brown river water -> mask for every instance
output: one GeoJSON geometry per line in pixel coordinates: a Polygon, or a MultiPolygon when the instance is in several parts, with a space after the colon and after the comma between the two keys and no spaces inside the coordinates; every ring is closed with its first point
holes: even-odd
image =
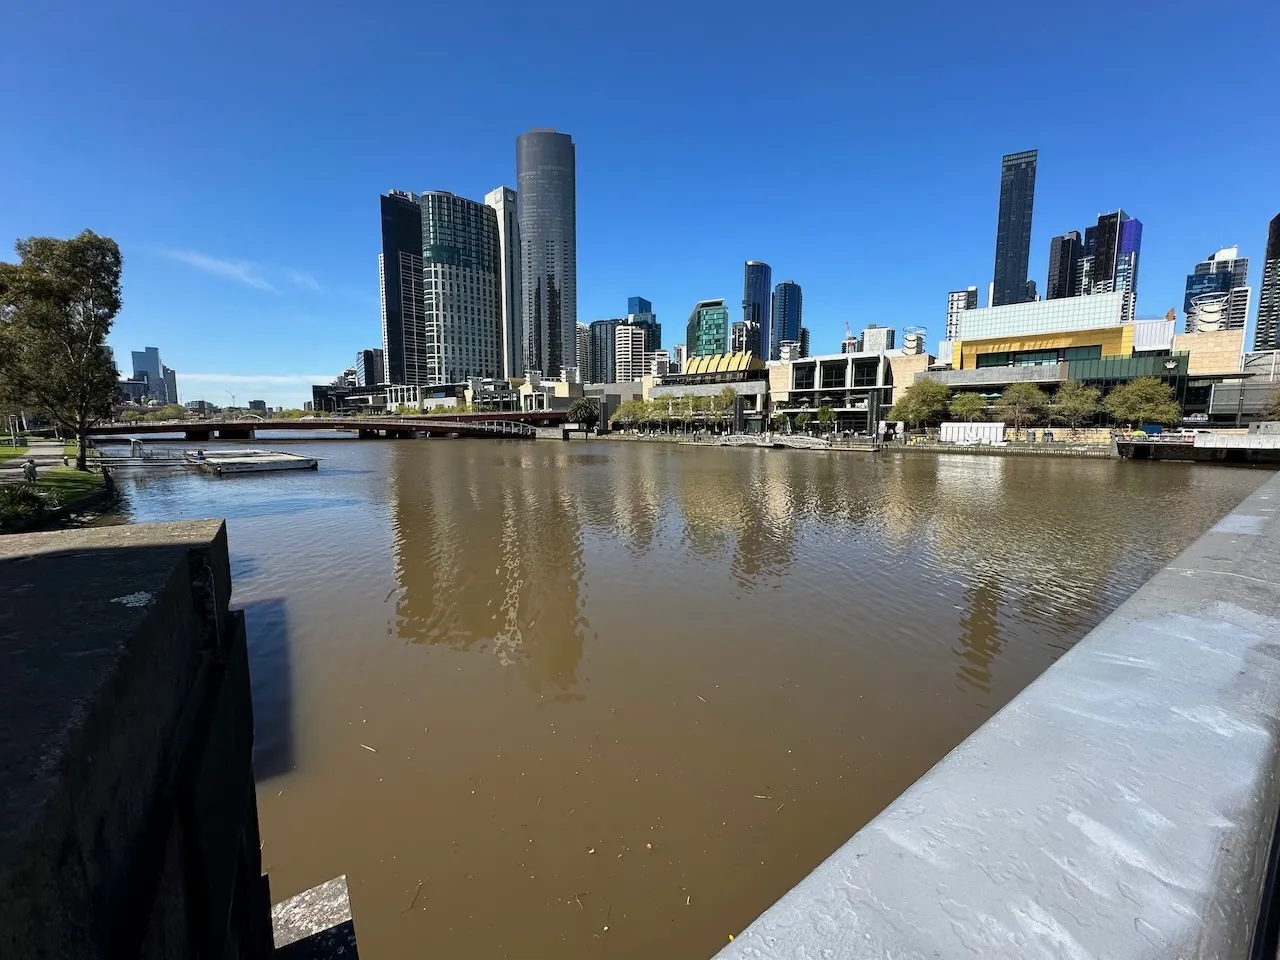
{"type": "Polygon", "coordinates": [[[227,517],[236,603],[246,611],[253,672],[260,821],[274,900],[345,872],[364,958],[707,958],[1026,685],[1162,566],[1271,475],[1203,465],[893,453],[882,455],[706,448],[647,443],[316,439],[277,446],[323,458],[319,472],[219,478],[186,474],[121,476],[125,517],[138,521],[227,517]]]}

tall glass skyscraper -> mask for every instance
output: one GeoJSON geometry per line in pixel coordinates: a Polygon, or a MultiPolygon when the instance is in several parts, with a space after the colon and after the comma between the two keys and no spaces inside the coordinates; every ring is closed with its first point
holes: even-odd
{"type": "Polygon", "coordinates": [[[524,372],[524,360],[523,303],[521,279],[522,267],[516,191],[506,187],[499,187],[485,195],[485,203],[496,211],[500,248],[503,378],[521,377],[524,372]]]}
{"type": "Polygon", "coordinates": [[[1280,350],[1280,213],[1270,221],[1264,257],[1264,267],[1257,318],[1254,350],[1280,350]]]}
{"type": "Polygon", "coordinates": [[[1030,299],[1027,285],[1035,180],[1038,151],[1031,150],[1003,156],[1002,163],[992,301],[991,306],[1025,302],[1030,299]]]}
{"type": "Polygon", "coordinates": [[[686,327],[686,344],[689,357],[723,354],[727,351],[729,329],[728,312],[723,299],[698,301],[688,319],[686,327]]]}
{"type": "Polygon", "coordinates": [[[517,213],[521,238],[523,314],[526,370],[538,370],[546,377],[571,376],[576,368],[576,152],[570,135],[539,128],[517,137],[517,213]]]}
{"type": "Polygon", "coordinates": [[[380,197],[381,211],[382,250],[379,256],[380,298],[385,374],[389,384],[418,386],[427,384],[425,352],[425,331],[422,325],[422,235],[421,212],[417,197],[409,192],[393,190],[380,197]]]}
{"type": "MultiPolygon", "coordinates": [[[[500,244],[496,211],[491,206],[441,191],[424,192],[420,198],[423,243],[424,311],[428,384],[458,383],[470,378],[499,378],[503,376],[500,244]]],[[[576,354],[576,323],[574,329],[576,354]]]]}
{"type": "Polygon", "coordinates": [[[1092,295],[1119,291],[1127,294],[1122,315],[1122,322],[1131,322],[1135,319],[1139,264],[1143,224],[1121,210],[1099,216],[1096,224],[1085,229],[1076,281],[1077,295],[1092,295]]]}
{"type": "Polygon", "coordinates": [[[1065,235],[1052,237],[1050,246],[1047,283],[1045,299],[1058,299],[1076,295],[1077,277],[1082,251],[1081,234],[1077,231],[1069,231],[1065,235]]]}
{"type": "Polygon", "coordinates": [[[616,328],[625,321],[620,318],[599,320],[591,322],[588,328],[588,350],[589,368],[583,377],[584,382],[597,383],[616,383],[616,363],[615,342],[616,328]]]}
{"type": "Polygon", "coordinates": [[[772,306],[770,359],[777,360],[781,355],[781,346],[783,342],[800,342],[802,322],[802,293],[800,285],[793,281],[789,280],[780,283],[773,289],[772,306]]]}
{"type": "Polygon", "coordinates": [[[744,285],[742,307],[742,321],[747,324],[757,324],[759,344],[757,350],[766,351],[771,343],[771,300],[772,280],[771,267],[767,263],[751,260],[744,263],[744,285]]]}

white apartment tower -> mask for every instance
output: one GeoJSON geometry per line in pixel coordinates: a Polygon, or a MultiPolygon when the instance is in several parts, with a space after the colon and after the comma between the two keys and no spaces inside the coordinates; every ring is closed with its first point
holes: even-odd
{"type": "Polygon", "coordinates": [[[948,292],[948,299],[946,329],[946,340],[955,340],[959,338],[960,318],[963,311],[978,308],[978,295],[976,286],[971,286],[966,289],[948,292]]]}
{"type": "Polygon", "coordinates": [[[522,319],[523,302],[519,220],[517,216],[517,192],[509,187],[499,187],[485,195],[485,204],[495,210],[498,226],[501,324],[502,378],[507,379],[524,375],[524,329],[522,319]]]}
{"type": "Polygon", "coordinates": [[[615,374],[617,382],[631,382],[649,374],[650,356],[646,354],[646,331],[643,326],[621,323],[615,329],[615,374]]]}

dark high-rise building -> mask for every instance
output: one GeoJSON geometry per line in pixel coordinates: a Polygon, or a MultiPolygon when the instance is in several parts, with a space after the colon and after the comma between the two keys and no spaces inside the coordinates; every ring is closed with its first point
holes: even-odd
{"type": "Polygon", "coordinates": [[[381,315],[386,380],[391,384],[417,386],[427,384],[425,329],[422,311],[423,296],[421,210],[416,196],[406,191],[392,190],[380,197],[381,211],[382,251],[379,255],[381,315]]]}
{"type": "Polygon", "coordinates": [[[641,327],[645,330],[645,351],[650,353],[660,349],[662,345],[662,330],[652,307],[652,303],[643,297],[629,297],[626,323],[641,327]]]}
{"type": "Polygon", "coordinates": [[[730,329],[730,353],[749,353],[758,358],[762,357],[762,337],[760,325],[753,321],[742,320],[734,322],[730,329]]]}
{"type": "Polygon", "coordinates": [[[1277,214],[1270,222],[1264,257],[1264,264],[1255,335],[1254,350],[1280,350],[1280,214],[1277,214]]]}
{"type": "Polygon", "coordinates": [[[768,359],[764,351],[768,350],[772,341],[771,326],[771,300],[772,280],[771,267],[763,262],[751,260],[744,263],[744,286],[742,306],[742,321],[757,324],[760,346],[754,355],[768,359]]]}
{"type": "Polygon", "coordinates": [[[1070,231],[1063,235],[1052,238],[1050,246],[1047,284],[1045,298],[1050,299],[1064,298],[1076,295],[1077,277],[1082,251],[1081,234],[1077,231],[1070,231]]]}
{"type": "Polygon", "coordinates": [[[370,387],[386,383],[384,367],[384,351],[380,349],[364,349],[357,352],[355,367],[358,386],[370,387]]]}
{"type": "Polygon", "coordinates": [[[992,306],[1024,302],[1028,300],[1028,272],[1035,180],[1038,151],[1031,150],[1003,156],[1002,165],[995,258],[992,306]]]}
{"type": "Polygon", "coordinates": [[[800,285],[793,281],[788,280],[780,283],[774,288],[771,307],[771,341],[769,358],[775,360],[780,359],[781,343],[789,341],[799,342],[801,337],[802,315],[802,293],[800,285]]]}
{"type": "Polygon", "coordinates": [[[540,128],[517,137],[517,215],[521,237],[523,314],[526,343],[525,368],[550,377],[570,375],[576,365],[576,153],[571,136],[540,128]]]}
{"type": "Polygon", "coordinates": [[[598,320],[590,323],[588,329],[588,347],[589,369],[584,377],[584,382],[597,383],[616,383],[616,351],[615,344],[616,328],[624,322],[621,318],[598,320]]]}
{"type": "Polygon", "coordinates": [[[799,340],[799,349],[801,358],[809,357],[811,354],[810,333],[809,328],[805,326],[801,326],[799,340]]]}
{"type": "Polygon", "coordinates": [[[1120,291],[1127,294],[1122,315],[1123,322],[1131,322],[1135,319],[1139,260],[1143,227],[1141,221],[1130,217],[1122,210],[1098,216],[1096,225],[1086,228],[1082,245],[1082,253],[1076,279],[1076,288],[1080,296],[1120,291]]]}

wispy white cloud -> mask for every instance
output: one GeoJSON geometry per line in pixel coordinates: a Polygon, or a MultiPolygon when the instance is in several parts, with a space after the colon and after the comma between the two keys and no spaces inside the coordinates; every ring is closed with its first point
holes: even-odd
{"type": "Polygon", "coordinates": [[[201,271],[228,279],[256,289],[267,291],[276,292],[277,288],[266,279],[260,266],[250,261],[224,259],[195,251],[179,250],[164,250],[164,255],[201,271]]]}
{"type": "Polygon", "coordinates": [[[298,287],[305,290],[316,293],[323,293],[323,288],[317,279],[312,275],[305,271],[293,269],[285,269],[284,274],[289,281],[298,287]]]}

